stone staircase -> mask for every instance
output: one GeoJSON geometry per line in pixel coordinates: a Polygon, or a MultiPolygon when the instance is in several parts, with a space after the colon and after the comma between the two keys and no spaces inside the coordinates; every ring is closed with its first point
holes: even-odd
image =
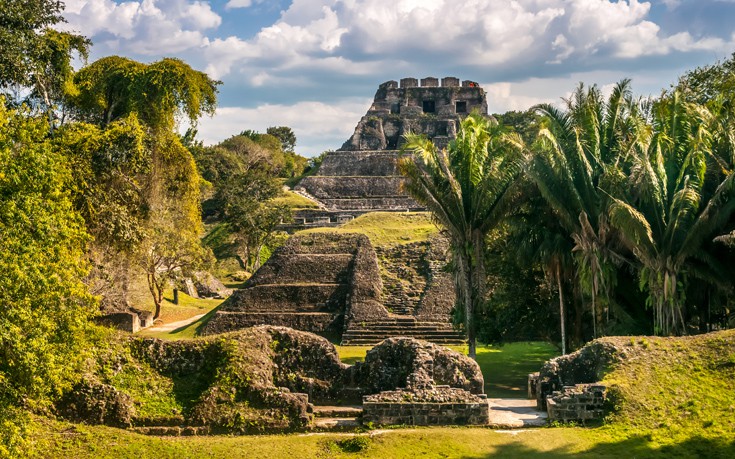
{"type": "Polygon", "coordinates": [[[444,322],[436,322],[422,321],[410,316],[394,316],[388,319],[377,320],[352,323],[342,337],[341,345],[375,345],[387,338],[401,336],[416,338],[443,345],[460,345],[465,344],[465,336],[460,332],[453,329],[451,324],[444,322]]]}
{"type": "Polygon", "coordinates": [[[314,406],[314,415],[313,430],[353,430],[361,425],[361,419],[363,411],[361,406],[314,406]]]}

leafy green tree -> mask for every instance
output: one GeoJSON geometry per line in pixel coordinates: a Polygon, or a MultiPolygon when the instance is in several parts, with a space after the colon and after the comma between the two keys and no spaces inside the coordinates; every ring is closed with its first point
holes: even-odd
{"type": "Polygon", "coordinates": [[[720,180],[718,163],[711,161],[712,148],[711,115],[703,106],[684,102],[677,91],[653,104],[652,125],[646,127],[632,152],[633,165],[628,180],[628,192],[613,198],[609,208],[610,222],[619,232],[621,238],[641,264],[640,277],[641,286],[647,290],[654,313],[654,332],[665,335],[685,333],[686,327],[684,312],[686,279],[689,275],[701,277],[710,282],[718,278],[727,278],[721,267],[704,249],[704,244],[718,236],[735,211],[735,179],[731,170],[720,180]],[[713,191],[709,193],[707,181],[713,178],[717,181],[713,191]],[[704,266],[697,269],[691,262],[695,259],[704,266]],[[715,173],[707,169],[714,165],[715,173]]]}
{"type": "Polygon", "coordinates": [[[623,175],[620,171],[627,151],[635,140],[635,135],[629,119],[631,100],[628,79],[617,84],[608,100],[604,100],[599,89],[595,85],[586,90],[581,83],[567,102],[566,112],[545,104],[536,108],[545,118],[546,126],[541,129],[535,147],[537,153],[529,170],[529,175],[567,233],[573,238],[577,277],[584,290],[590,295],[593,330],[593,336],[598,336],[598,323],[601,317],[598,303],[601,296],[609,305],[610,293],[616,282],[616,264],[621,261],[614,249],[615,239],[607,217],[608,200],[604,190],[609,191],[621,186],[623,175]]]}
{"type": "Polygon", "coordinates": [[[133,265],[142,267],[147,276],[157,316],[160,312],[163,285],[173,273],[196,268],[204,258],[199,245],[199,236],[202,229],[200,199],[202,181],[191,151],[184,146],[175,130],[178,120],[185,116],[193,126],[203,114],[213,114],[216,104],[217,82],[178,59],[166,59],[150,64],[145,64],[112,55],[82,68],[74,77],[78,91],[70,101],[77,118],[98,126],[97,134],[101,139],[118,136],[115,142],[91,141],[91,170],[80,189],[90,191],[84,201],[94,203],[96,208],[111,211],[102,215],[117,214],[122,217],[116,220],[109,234],[111,240],[100,240],[99,253],[113,248],[111,261],[121,254],[127,262],[122,267],[133,265]]]}
{"type": "Polygon", "coordinates": [[[213,114],[216,107],[217,85],[221,83],[210,79],[205,73],[197,71],[181,60],[173,58],[166,58],[151,64],[144,64],[118,56],[110,56],[98,60],[80,70],[74,78],[79,91],[73,101],[81,118],[103,127],[119,118],[135,113],[145,125],[155,129],[170,130],[174,128],[178,117],[185,117],[194,123],[205,114],[213,114]]]}
{"type": "Polygon", "coordinates": [[[52,133],[56,124],[54,120],[66,97],[74,93],[72,59],[75,54],[86,61],[91,41],[81,36],[55,30],[49,27],[63,21],[61,14],[63,7],[63,2],[44,0],[12,1],[0,0],[0,50],[0,90],[8,97],[7,101],[19,103],[24,90],[30,90],[29,94],[23,97],[23,101],[45,113],[49,119],[49,127],[52,133]]]}
{"type": "Polygon", "coordinates": [[[295,134],[291,128],[286,126],[274,126],[267,128],[266,133],[278,139],[281,143],[281,149],[285,152],[293,153],[297,139],[295,134]]]}
{"type": "Polygon", "coordinates": [[[447,149],[439,149],[425,137],[410,134],[406,136],[405,150],[414,153],[400,160],[400,170],[407,178],[407,191],[431,212],[432,216],[447,232],[450,239],[458,301],[457,312],[467,333],[470,357],[476,358],[476,334],[475,313],[480,310],[486,299],[485,239],[488,232],[500,223],[508,211],[520,198],[513,186],[524,165],[522,141],[517,135],[502,135],[496,122],[484,118],[476,113],[462,120],[456,139],[451,142],[447,149]]]}
{"type": "Polygon", "coordinates": [[[8,110],[0,100],[0,273],[0,303],[3,309],[0,324],[0,456],[15,457],[27,447],[19,437],[18,422],[31,411],[45,409],[52,396],[57,395],[69,384],[84,354],[85,330],[97,306],[82,281],[88,269],[84,254],[88,237],[82,217],[74,208],[69,190],[73,178],[64,156],[54,149],[48,137],[49,128],[47,120],[31,116],[22,110],[8,110]]]}

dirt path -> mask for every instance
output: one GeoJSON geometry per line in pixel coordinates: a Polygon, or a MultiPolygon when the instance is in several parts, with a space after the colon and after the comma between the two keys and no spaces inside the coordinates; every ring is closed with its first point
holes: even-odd
{"type": "Polygon", "coordinates": [[[184,320],[158,325],[149,328],[147,329],[151,331],[162,332],[166,332],[175,330],[188,325],[202,318],[205,314],[199,314],[184,320]]]}

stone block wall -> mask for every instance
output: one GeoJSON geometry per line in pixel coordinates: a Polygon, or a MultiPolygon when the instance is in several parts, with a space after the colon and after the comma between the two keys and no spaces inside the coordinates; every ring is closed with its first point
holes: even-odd
{"type": "Polygon", "coordinates": [[[578,385],[565,387],[560,391],[556,391],[547,397],[546,401],[548,416],[549,420],[566,422],[574,421],[598,420],[603,418],[605,413],[603,409],[607,390],[606,386],[598,384],[580,384],[578,385]]]}
{"type": "Polygon", "coordinates": [[[396,162],[398,155],[396,151],[370,151],[350,152],[338,151],[328,153],[319,167],[319,175],[324,176],[395,176],[399,174],[396,167],[396,162]]]}
{"type": "Polygon", "coordinates": [[[473,395],[463,390],[450,388],[446,386],[438,386],[432,390],[422,391],[401,390],[384,392],[363,398],[363,423],[370,422],[381,425],[487,425],[489,421],[489,407],[485,394],[473,395]]]}

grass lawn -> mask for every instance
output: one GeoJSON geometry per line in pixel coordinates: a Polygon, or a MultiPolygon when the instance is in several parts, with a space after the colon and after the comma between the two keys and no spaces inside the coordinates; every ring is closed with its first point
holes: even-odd
{"type": "Polygon", "coordinates": [[[543,458],[550,459],[575,458],[678,458],[699,457],[717,459],[730,459],[735,456],[735,445],[732,438],[713,438],[693,437],[674,442],[660,442],[645,436],[614,438],[605,427],[590,429],[575,427],[510,431],[496,431],[485,428],[443,427],[427,428],[395,429],[369,434],[299,434],[252,436],[166,437],[150,437],[112,428],[56,423],[50,423],[42,434],[34,438],[41,458],[129,458],[133,459],[160,458],[247,458],[251,459],[352,458],[396,459],[425,458],[489,459],[494,458],[543,458]]]}
{"type": "Polygon", "coordinates": [[[377,247],[387,247],[402,244],[425,241],[438,232],[438,228],[431,222],[429,213],[423,212],[372,212],[363,215],[337,228],[316,228],[305,230],[299,233],[322,232],[353,233],[366,234],[370,239],[372,244],[377,247]]]}
{"type": "Polygon", "coordinates": [[[285,205],[292,209],[315,209],[320,208],[316,202],[306,198],[292,191],[284,190],[282,195],[275,198],[270,201],[273,205],[285,205]]]}
{"type": "MultiPolygon", "coordinates": [[[[477,346],[477,360],[485,380],[485,390],[489,397],[502,398],[525,398],[527,391],[527,375],[532,372],[538,371],[545,361],[558,355],[558,350],[547,343],[539,342],[520,342],[518,343],[510,343],[503,346],[477,346]]],[[[363,360],[370,346],[336,346],[341,359],[345,363],[351,364],[363,360]]],[[[458,347],[452,349],[467,354],[467,347],[458,347]]]]}

